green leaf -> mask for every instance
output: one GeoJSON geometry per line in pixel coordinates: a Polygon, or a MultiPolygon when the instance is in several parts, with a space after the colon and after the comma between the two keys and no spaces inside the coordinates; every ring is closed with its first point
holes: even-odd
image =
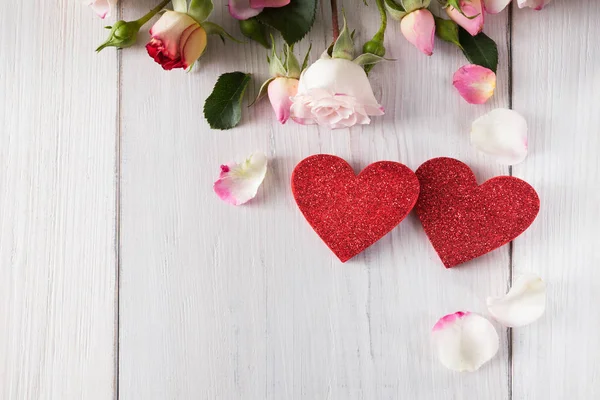
{"type": "Polygon", "coordinates": [[[188,11],[188,15],[195,19],[198,23],[204,22],[209,16],[212,12],[214,7],[212,0],[191,0],[188,11]]]}
{"type": "Polygon", "coordinates": [[[204,107],[204,115],[209,124],[212,129],[230,129],[236,126],[239,122],[241,118],[241,106],[244,93],[251,79],[251,75],[249,74],[237,71],[238,72],[225,73],[219,77],[211,94],[206,100],[204,107]]]}
{"type": "Polygon", "coordinates": [[[462,49],[462,47],[459,41],[458,26],[455,22],[451,20],[435,17],[436,35],[442,40],[454,44],[462,49]]]}
{"type": "Polygon", "coordinates": [[[459,27],[458,37],[463,53],[470,62],[487,68],[495,72],[497,71],[498,61],[498,53],[497,46],[493,40],[483,33],[473,36],[461,27],[459,27]]]}
{"type": "Polygon", "coordinates": [[[263,23],[279,31],[286,42],[291,45],[302,39],[311,29],[315,19],[317,4],[317,0],[291,0],[290,4],[279,8],[266,8],[256,17],[263,23]]]}

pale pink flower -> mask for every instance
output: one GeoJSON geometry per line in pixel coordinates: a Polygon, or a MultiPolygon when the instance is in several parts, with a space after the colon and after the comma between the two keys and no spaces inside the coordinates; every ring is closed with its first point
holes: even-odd
{"type": "Polygon", "coordinates": [[[406,15],[401,21],[401,30],[406,39],[426,55],[431,56],[433,52],[435,31],[435,22],[432,13],[426,9],[419,9],[406,15]]]}
{"type": "Polygon", "coordinates": [[[150,30],[151,40],[146,46],[149,55],[166,70],[170,70],[176,68],[182,68],[187,69],[201,56],[205,49],[207,44],[207,35],[205,31],[193,18],[186,14],[173,11],[166,11],[150,30]]]}
{"type": "Polygon", "coordinates": [[[496,74],[490,69],[474,64],[464,66],[457,70],[453,78],[453,84],[463,98],[470,104],[484,104],[494,93],[496,85],[496,74]]]}
{"type": "Polygon", "coordinates": [[[432,339],[440,361],[446,367],[455,371],[475,371],[495,356],[499,348],[499,337],[495,328],[487,319],[473,313],[460,311],[441,318],[432,329],[432,339]]]}
{"type": "Polygon", "coordinates": [[[279,122],[283,124],[287,121],[290,116],[290,110],[292,103],[291,98],[297,94],[298,88],[298,79],[285,77],[277,77],[268,84],[268,96],[270,102],[279,122]]]}
{"type": "Polygon", "coordinates": [[[488,13],[492,14],[496,14],[504,10],[511,1],[512,0],[484,0],[485,11],[488,13]]]}
{"type": "Polygon", "coordinates": [[[83,0],[86,4],[90,6],[92,9],[99,17],[103,19],[110,16],[115,5],[118,0],[83,0]]]}
{"type": "Polygon", "coordinates": [[[544,314],[546,306],[546,285],[540,277],[531,273],[518,276],[507,294],[501,297],[488,297],[487,302],[488,310],[493,317],[504,326],[513,327],[521,327],[529,324],[537,320],[544,314]]]}
{"type": "Polygon", "coordinates": [[[317,124],[334,129],[349,127],[358,124],[370,124],[370,116],[384,115],[383,109],[376,99],[367,76],[363,68],[357,64],[345,59],[337,58],[321,58],[302,72],[299,83],[297,95],[292,98],[291,116],[294,121],[301,124],[317,124]]]}
{"type": "Polygon", "coordinates": [[[265,153],[257,152],[250,155],[246,160],[241,163],[232,162],[221,166],[221,172],[218,179],[214,184],[213,189],[220,199],[233,205],[240,205],[247,202],[256,196],[257,192],[265,177],[267,169],[267,158],[265,153]]]}
{"type": "Polygon", "coordinates": [[[548,4],[549,4],[551,0],[518,0],[518,4],[519,8],[522,8],[527,7],[532,8],[536,10],[540,10],[548,4]]]}
{"type": "Polygon", "coordinates": [[[228,0],[228,8],[231,15],[238,20],[245,20],[253,17],[259,14],[265,8],[275,8],[282,7],[290,3],[290,0],[228,0]]]}
{"type": "Polygon", "coordinates": [[[526,120],[516,111],[508,109],[499,108],[491,111],[483,116],[478,118],[472,123],[470,136],[472,145],[480,151],[492,157],[498,162],[502,164],[512,165],[520,163],[527,157],[528,151],[528,128],[526,120]]]}
{"type": "Polygon", "coordinates": [[[484,16],[482,0],[460,0],[460,6],[464,14],[464,15],[458,10],[451,6],[447,7],[446,11],[449,17],[473,36],[475,36],[483,30],[484,22],[484,16]],[[475,17],[471,19],[466,17],[475,17]]]}

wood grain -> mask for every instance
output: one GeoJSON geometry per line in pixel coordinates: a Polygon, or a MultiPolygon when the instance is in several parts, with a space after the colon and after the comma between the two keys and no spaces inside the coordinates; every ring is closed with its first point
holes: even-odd
{"type": "Polygon", "coordinates": [[[530,154],[524,163],[514,167],[514,174],[530,182],[539,191],[542,204],[539,218],[514,246],[514,273],[533,271],[545,279],[548,285],[547,313],[537,324],[514,330],[514,399],[600,399],[600,343],[597,339],[600,323],[596,305],[600,303],[600,258],[597,226],[600,216],[598,183],[600,179],[600,160],[597,153],[600,146],[600,68],[599,24],[600,4],[597,0],[586,0],[578,2],[556,1],[543,11],[543,15],[522,10],[514,10],[514,108],[527,117],[530,130],[530,154]]]}
{"type": "Polygon", "coordinates": [[[115,280],[115,157],[117,78],[116,57],[109,54],[95,55],[93,50],[105,35],[102,22],[78,2],[10,1],[0,5],[0,122],[0,395],[0,399],[110,399],[114,396],[115,280]]]}
{"type": "MultiPolygon", "coordinates": [[[[235,70],[255,73],[258,81],[266,76],[265,51],[256,45],[221,44],[214,36],[193,73],[166,72],[152,62],[141,46],[123,53],[122,106],[120,341],[120,396],[124,399],[326,399],[508,399],[509,388],[508,339],[500,327],[502,342],[500,354],[477,374],[458,375],[443,369],[432,352],[429,331],[439,317],[460,310],[484,311],[485,296],[506,290],[510,264],[507,246],[463,268],[447,271],[434,253],[414,215],[391,233],[348,264],[341,265],[309,227],[294,204],[289,187],[290,172],[301,159],[315,153],[332,153],[347,159],[357,171],[377,160],[397,160],[415,169],[430,157],[448,155],[470,163],[481,181],[509,171],[479,156],[469,144],[470,121],[494,107],[508,106],[507,13],[490,17],[485,31],[499,43],[502,58],[497,93],[490,105],[476,107],[465,104],[451,85],[453,71],[467,62],[456,48],[438,42],[435,57],[426,58],[403,39],[397,22],[391,21],[387,42],[390,57],[398,59],[373,69],[372,86],[388,112],[369,126],[338,131],[295,125],[278,126],[266,101],[245,111],[240,127],[230,131],[210,131],[202,115],[203,104],[219,74],[235,70]],[[259,149],[270,155],[269,174],[256,199],[246,206],[236,208],[218,201],[211,188],[221,163],[242,158],[259,149]]],[[[357,1],[344,4],[349,21],[361,44],[377,31],[377,11],[357,1]]],[[[321,2],[318,21],[311,35],[314,61],[329,42],[327,2],[321,2]]],[[[210,19],[237,34],[236,24],[219,5],[210,19]]],[[[152,5],[152,1],[124,2],[125,18],[133,18],[152,5]]],[[[305,40],[298,48],[302,53],[308,44],[305,40]]]]}

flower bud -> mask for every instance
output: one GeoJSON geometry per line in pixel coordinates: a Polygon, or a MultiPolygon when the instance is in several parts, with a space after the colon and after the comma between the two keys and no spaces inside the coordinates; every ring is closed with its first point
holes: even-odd
{"type": "Polygon", "coordinates": [[[251,18],[244,20],[239,20],[239,24],[241,33],[248,38],[253,40],[257,42],[267,49],[269,49],[271,46],[267,37],[267,33],[264,25],[259,22],[256,18],[251,18]]]}
{"type": "Polygon", "coordinates": [[[282,77],[276,77],[268,86],[268,96],[279,123],[284,124],[289,119],[292,102],[291,98],[297,94],[298,88],[298,79],[282,77]]]}
{"type": "Polygon", "coordinates": [[[374,37],[374,38],[367,42],[363,45],[363,53],[368,53],[376,55],[380,57],[384,57],[386,52],[386,50],[383,44],[383,42],[374,37]]]}
{"type": "Polygon", "coordinates": [[[111,47],[124,48],[132,46],[136,42],[138,33],[141,26],[138,21],[129,21],[119,20],[111,27],[106,27],[111,29],[108,39],[96,49],[97,53],[106,47],[111,47]]]}
{"type": "Polygon", "coordinates": [[[428,56],[432,55],[434,46],[435,24],[434,18],[431,12],[426,9],[421,9],[414,11],[404,17],[401,22],[401,30],[406,39],[421,51],[428,56]]]}

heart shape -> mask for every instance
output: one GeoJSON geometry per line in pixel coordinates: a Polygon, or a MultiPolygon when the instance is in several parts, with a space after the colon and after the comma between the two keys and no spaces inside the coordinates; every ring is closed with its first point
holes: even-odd
{"type": "Polygon", "coordinates": [[[390,231],[404,219],[415,205],[419,194],[419,182],[414,172],[404,165],[396,162],[382,161],[370,164],[358,176],[344,159],[331,155],[319,154],[308,157],[299,163],[294,169],[291,180],[292,191],[299,209],[315,231],[341,261],[345,262],[370,246],[390,231]]]}
{"type": "Polygon", "coordinates": [[[429,239],[445,266],[449,268],[481,256],[510,242],[526,230],[537,216],[540,206],[540,200],[535,190],[527,183],[515,177],[505,176],[495,177],[478,186],[474,173],[466,164],[451,158],[436,158],[428,161],[419,167],[416,173],[421,185],[421,192],[415,210],[429,239]]]}

